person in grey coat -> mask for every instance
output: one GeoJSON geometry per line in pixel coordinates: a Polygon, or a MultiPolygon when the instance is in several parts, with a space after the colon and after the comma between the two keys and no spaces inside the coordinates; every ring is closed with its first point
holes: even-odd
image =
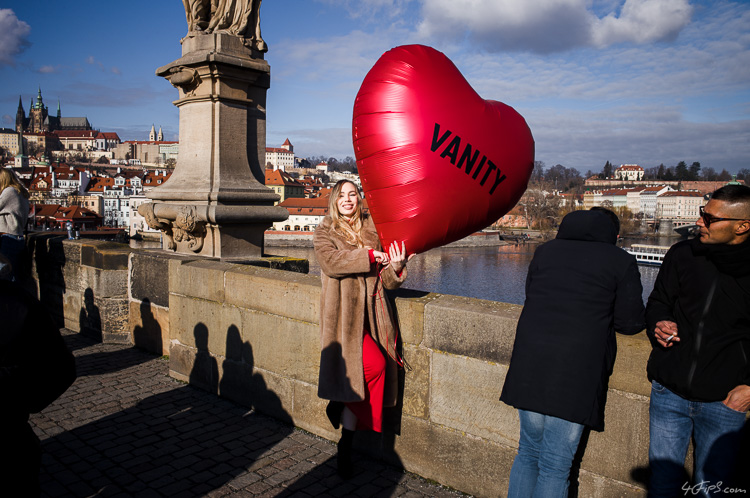
{"type": "Polygon", "coordinates": [[[16,276],[18,276],[21,257],[25,242],[24,231],[29,213],[29,194],[25,187],[20,183],[13,172],[6,168],[0,168],[0,254],[4,255],[10,262],[16,276]]]}
{"type": "Polygon", "coordinates": [[[615,331],[626,334],[636,334],[645,328],[641,281],[635,258],[616,245],[620,221],[612,211],[596,208],[588,211],[575,211],[565,216],[555,239],[537,248],[527,275],[525,304],[519,320],[510,364],[500,400],[518,409],[521,427],[518,453],[511,470],[508,497],[567,497],[570,470],[584,427],[602,432],[607,389],[616,354],[615,331]]]}

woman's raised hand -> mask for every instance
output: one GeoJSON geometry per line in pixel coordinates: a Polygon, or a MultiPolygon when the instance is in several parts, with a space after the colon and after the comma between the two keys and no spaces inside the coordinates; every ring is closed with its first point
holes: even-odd
{"type": "Polygon", "coordinates": [[[410,260],[413,255],[409,255],[408,259],[407,259],[405,247],[405,242],[402,241],[400,248],[398,242],[394,242],[390,245],[389,250],[390,259],[395,271],[398,273],[400,273],[406,265],[407,261],[410,260]]]}

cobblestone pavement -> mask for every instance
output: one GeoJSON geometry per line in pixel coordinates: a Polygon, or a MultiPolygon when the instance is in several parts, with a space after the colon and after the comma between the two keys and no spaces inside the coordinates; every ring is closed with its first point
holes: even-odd
{"type": "Polygon", "coordinates": [[[69,331],[62,331],[66,341],[76,357],[79,378],[64,395],[41,413],[32,416],[31,423],[41,440],[43,454],[41,476],[42,497],[111,496],[115,497],[270,496],[298,497],[317,496],[346,496],[453,497],[465,495],[429,482],[395,467],[358,455],[355,461],[359,474],[347,481],[338,478],[335,469],[335,444],[169,378],[167,360],[130,347],[98,343],[69,331]]]}

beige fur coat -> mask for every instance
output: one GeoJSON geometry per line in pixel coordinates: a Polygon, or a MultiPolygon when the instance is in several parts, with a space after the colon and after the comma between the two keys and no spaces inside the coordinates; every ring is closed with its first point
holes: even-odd
{"type": "Polygon", "coordinates": [[[366,248],[358,248],[346,242],[342,236],[332,230],[332,219],[327,215],[316,229],[314,236],[315,254],[321,268],[322,283],[320,325],[321,339],[321,352],[318,394],[320,398],[346,402],[356,402],[364,399],[365,391],[362,355],[362,340],[366,310],[370,334],[381,349],[386,360],[385,406],[394,406],[397,398],[397,363],[386,353],[386,349],[394,354],[395,326],[384,288],[393,289],[399,287],[406,277],[406,268],[398,277],[390,264],[383,270],[379,279],[375,264],[370,264],[369,249],[382,250],[373,222],[368,215],[363,221],[362,238],[366,248]]]}

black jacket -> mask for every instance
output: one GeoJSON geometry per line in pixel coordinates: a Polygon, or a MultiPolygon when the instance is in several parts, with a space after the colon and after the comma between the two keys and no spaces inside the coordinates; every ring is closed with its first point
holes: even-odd
{"type": "Polygon", "coordinates": [[[738,245],[704,244],[697,239],[676,243],[666,255],[648,302],[647,311],[648,334],[652,341],[653,348],[648,364],[648,379],[657,381],[675,393],[692,401],[711,402],[724,400],[730,390],[740,384],[750,385],[750,240],[738,245]],[[669,348],[662,348],[654,339],[655,323],[667,319],[677,323],[680,342],[669,348]]]}
{"type": "Polygon", "coordinates": [[[526,300],[518,325],[509,369],[500,400],[517,408],[553,416],[588,426],[596,430],[603,430],[606,393],[616,354],[615,331],[632,335],[644,329],[644,310],[640,277],[635,258],[615,245],[617,235],[614,225],[604,213],[597,211],[574,211],[563,219],[556,239],[544,244],[537,249],[529,268],[526,286],[526,300]]]}

